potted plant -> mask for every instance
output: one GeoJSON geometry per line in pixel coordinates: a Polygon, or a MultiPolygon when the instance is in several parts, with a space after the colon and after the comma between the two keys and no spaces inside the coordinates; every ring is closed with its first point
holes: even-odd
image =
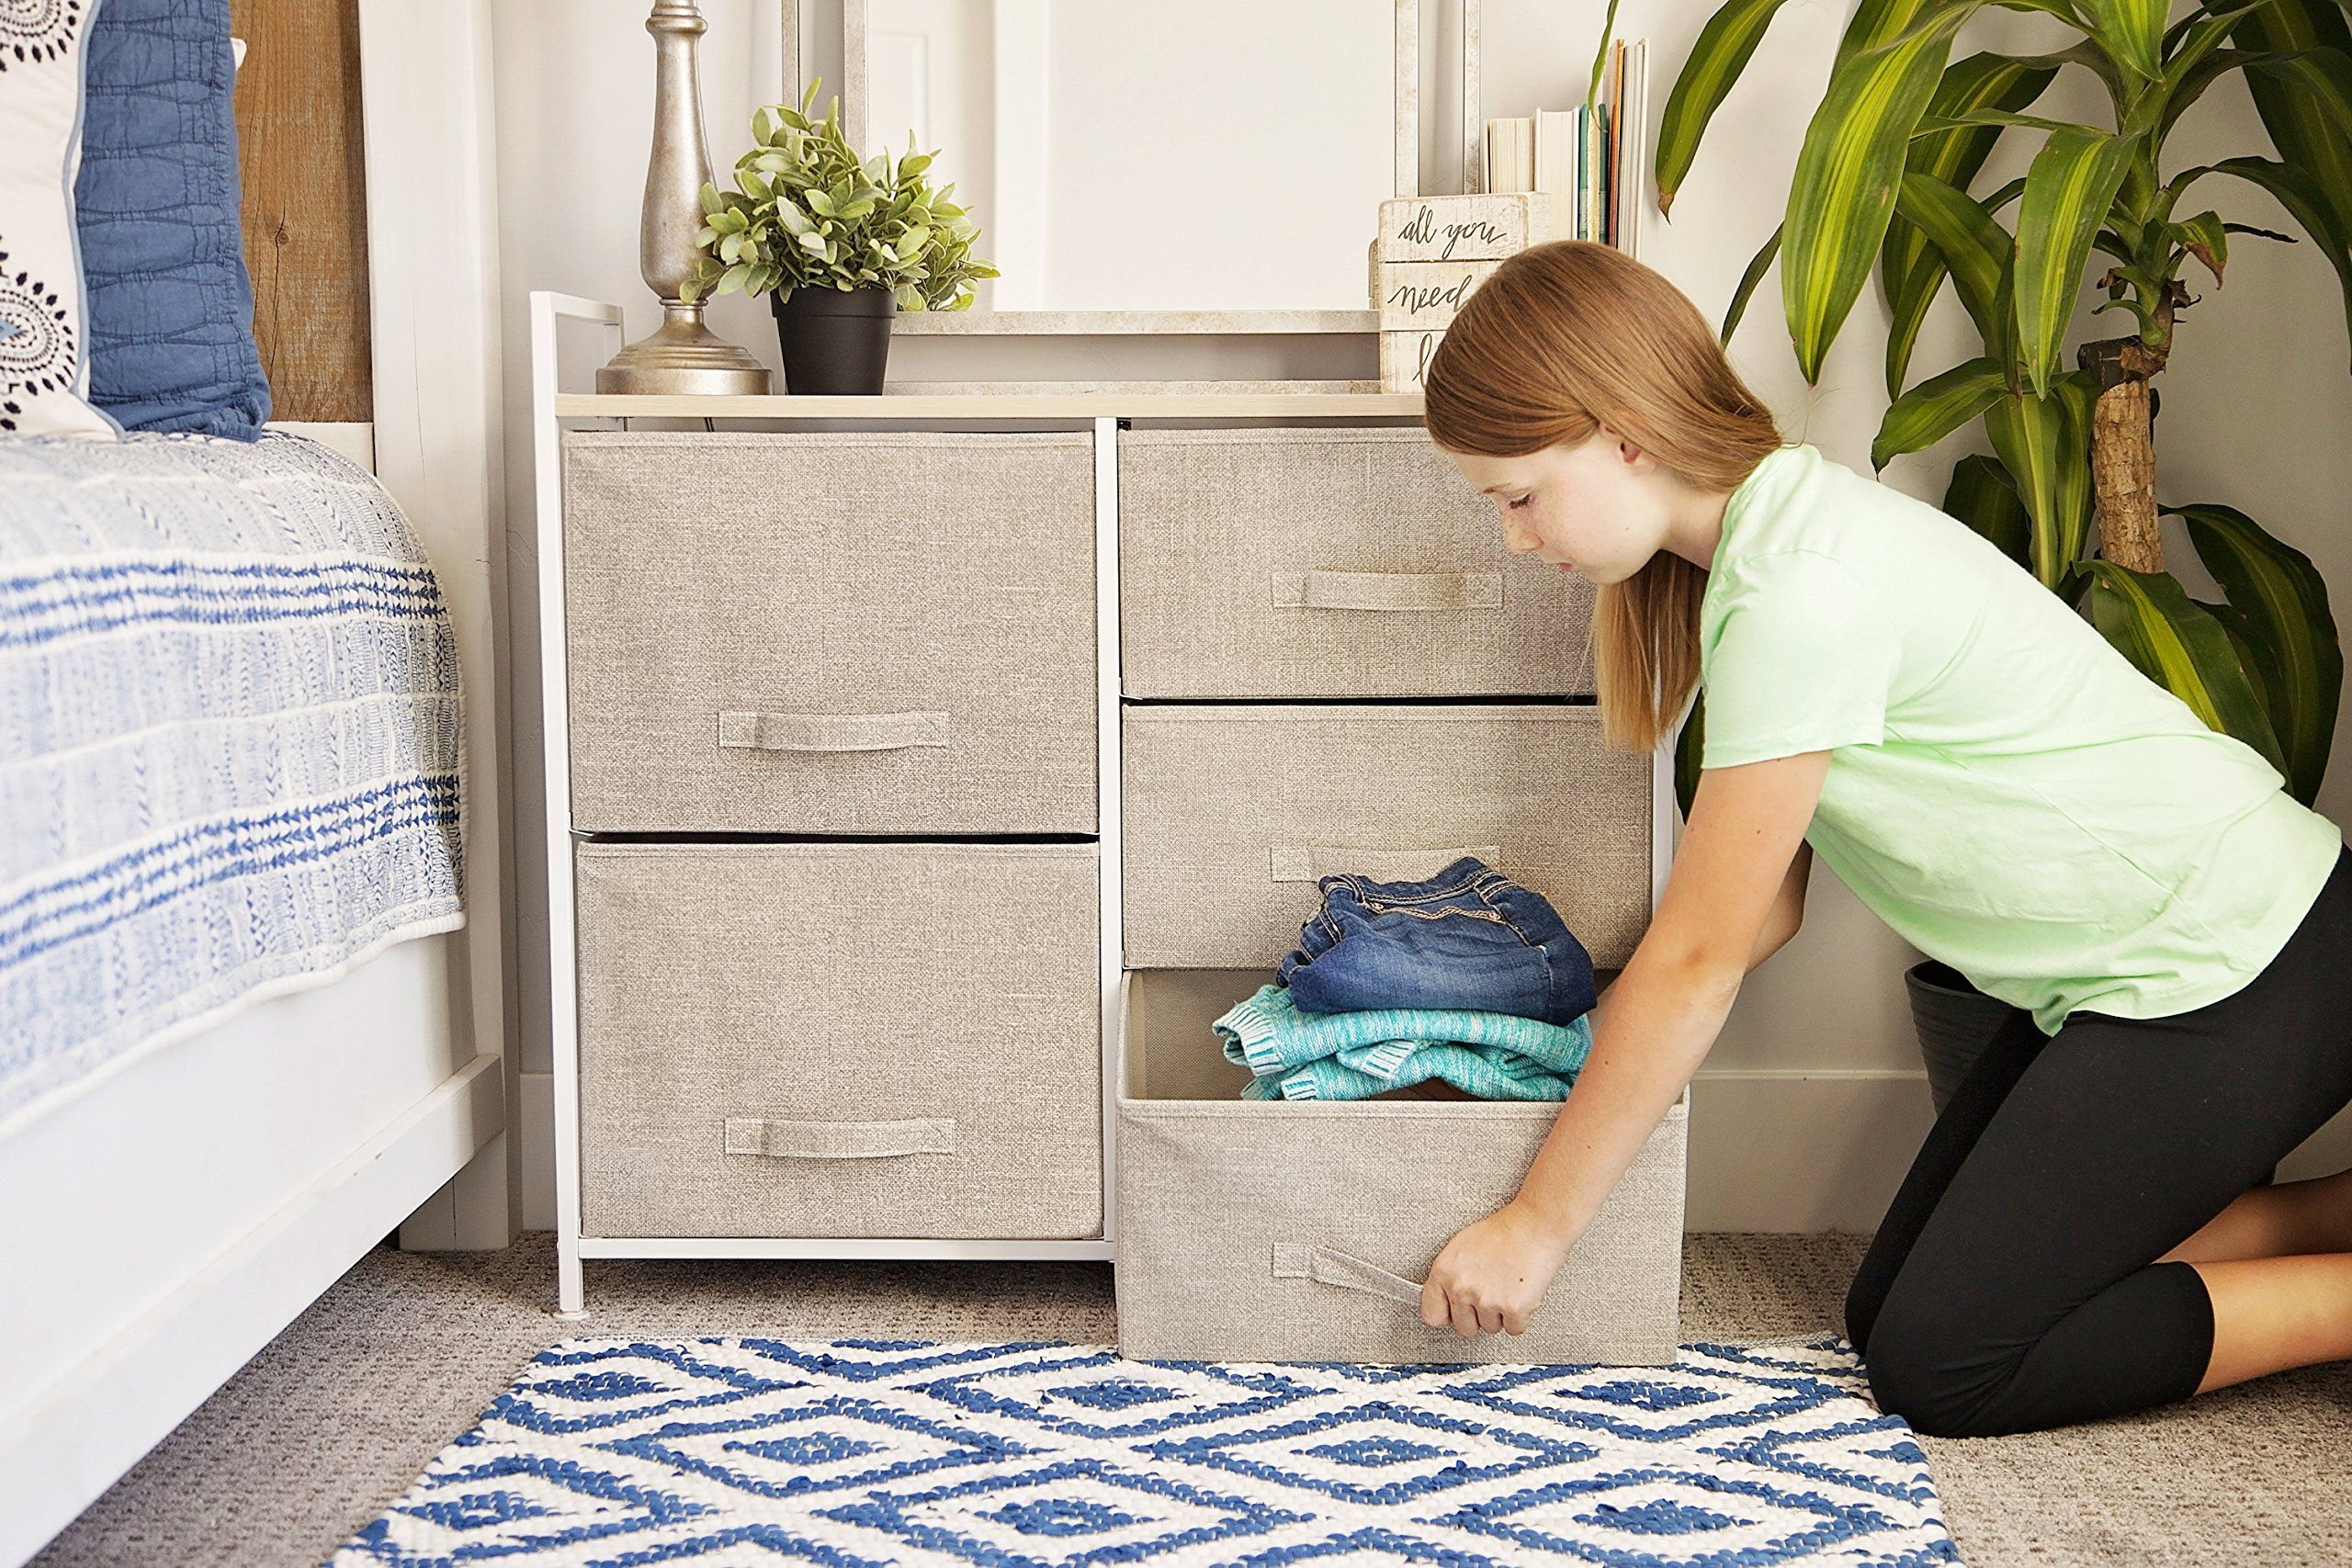
{"type": "Polygon", "coordinates": [[[1000,274],[969,252],[978,230],[948,197],[954,184],[933,190],[922,177],[933,158],[912,149],[894,162],[887,152],[864,160],[842,138],[835,98],[822,121],[808,117],[820,84],[813,78],[798,107],[780,104],[759,107],[752,118],[752,146],[736,162],[734,191],[704,186],[697,272],[683,292],[689,301],[707,291],[771,295],[788,392],[878,394],[882,391],[894,310],[961,310],[973,304],[968,282],[1000,274]]]}
{"type": "MultiPolygon", "coordinates": [[[[2195,303],[2179,274],[2192,257],[2221,287],[2230,233],[2291,243],[2291,236],[2179,207],[2194,181],[2219,173],[2256,185],[2278,201],[2342,276],[2352,310],[2352,39],[2334,0],[2203,0],[2168,26],[2164,5],[2086,6],[2074,0],[1862,0],[1842,39],[1799,153],[1783,222],[1748,265],[1721,329],[1724,342],[1776,254],[1791,340],[1809,384],[1875,265],[1891,314],[1885,378],[1891,404],[1871,451],[1874,469],[1982,419],[1994,454],[1960,459],[1941,507],[1991,539],[2208,723],[2268,758],[2304,805],[2314,801],[2332,742],[2343,661],[2323,581],[2309,559],[2228,505],[2155,503],[2153,434],[2156,389],[2180,313],[2195,303]],[[2183,109],[2225,76],[2245,83],[2278,157],[2237,156],[2163,174],[2158,158],[2183,109]],[[2081,35],[2064,49],[2030,56],[1980,52],[1946,65],[1959,24],[1987,3],[2053,16],[2081,35]],[[1983,354],[1904,388],[1919,325],[1947,276],[1983,339],[1983,354]],[[2107,91],[2112,128],[2024,113],[2066,65],[2087,71],[2107,91]],[[2104,310],[2127,311],[2132,332],[2076,347],[2075,369],[2062,367],[2062,345],[2095,250],[2104,310]],[[2228,603],[2195,601],[2163,567],[2157,514],[2177,514],[2228,603]],[[2040,139],[2026,175],[1980,196],[1970,186],[2003,134],[2040,139]],[[2016,201],[2014,231],[1997,215],[2016,201]]],[[[1669,208],[1707,123],[1750,57],[1780,1],[1730,0],[1706,23],[1666,103],[1655,164],[1661,212],[1669,208]]],[[[1905,973],[1939,1107],[2007,1011],[1932,961],[1905,973]]],[[[1686,810],[1702,719],[1694,707],[1676,771],[1686,810]]]]}

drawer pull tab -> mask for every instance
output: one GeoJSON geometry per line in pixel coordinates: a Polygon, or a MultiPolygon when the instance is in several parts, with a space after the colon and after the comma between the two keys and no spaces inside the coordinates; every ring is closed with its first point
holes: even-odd
{"type": "Polygon", "coordinates": [[[1278,1242],[1272,1244],[1272,1274],[1275,1279],[1310,1279],[1317,1282],[1386,1297],[1419,1309],[1422,1299],[1423,1285],[1348,1254],[1326,1247],[1278,1242]]]}
{"type": "Polygon", "coordinates": [[[1272,604],[1279,608],[1376,611],[1454,611],[1500,608],[1503,603],[1503,577],[1498,571],[1457,571],[1427,573],[1364,572],[1315,570],[1300,573],[1275,573],[1272,580],[1272,604]]]}
{"type": "Polygon", "coordinates": [[[948,745],[948,715],[943,711],[863,715],[720,711],[717,716],[717,742],[720,748],[778,751],[818,752],[865,751],[948,745]]]}
{"type": "Polygon", "coordinates": [[[1425,880],[1464,856],[1476,858],[1493,868],[1502,854],[1498,845],[1473,845],[1434,849],[1383,849],[1328,846],[1272,846],[1269,851],[1271,883],[1313,883],[1327,875],[1351,874],[1367,876],[1376,881],[1425,880]]]}
{"type": "Polygon", "coordinates": [[[724,1153],[792,1158],[848,1159],[895,1157],[920,1154],[954,1153],[954,1121],[950,1119],[922,1119],[885,1122],[783,1121],[729,1117],[724,1121],[724,1153]]]}

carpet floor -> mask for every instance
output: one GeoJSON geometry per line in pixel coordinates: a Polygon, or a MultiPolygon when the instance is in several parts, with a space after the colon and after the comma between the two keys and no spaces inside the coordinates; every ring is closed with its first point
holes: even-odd
{"type": "MultiPolygon", "coordinates": [[[[503,1254],[406,1254],[380,1247],[363,1260],[35,1559],[35,1568],[182,1565],[310,1568],[384,1508],[542,1348],[574,1337],[743,1335],[1114,1341],[1116,1323],[1108,1264],[894,1262],[593,1262],[588,1268],[590,1318],[571,1325],[553,1319],[553,1238],[534,1233],[503,1254]]],[[[2301,1564],[2352,1562],[2352,1362],[2279,1374],[2132,1417],[2041,1433],[1967,1440],[1921,1438],[1962,1559],[1973,1566],[2127,1562],[2301,1564]]],[[[1687,1245],[1681,1338],[1732,1342],[1840,1331],[1845,1286],[1867,1242],[1857,1236],[1696,1235],[1687,1245]]]]}

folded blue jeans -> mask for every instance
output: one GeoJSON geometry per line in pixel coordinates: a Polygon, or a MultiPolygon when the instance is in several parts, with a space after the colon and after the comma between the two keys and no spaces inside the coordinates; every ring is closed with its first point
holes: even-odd
{"type": "Polygon", "coordinates": [[[1598,998],[1591,957],[1543,896],[1466,855],[1427,880],[1383,883],[1346,873],[1319,879],[1320,908],[1303,926],[1300,945],[1279,963],[1277,974],[1300,1010],[1319,1013],[1380,1009],[1446,1009],[1508,1013],[1565,1026],[1591,1010],[1598,998]]]}

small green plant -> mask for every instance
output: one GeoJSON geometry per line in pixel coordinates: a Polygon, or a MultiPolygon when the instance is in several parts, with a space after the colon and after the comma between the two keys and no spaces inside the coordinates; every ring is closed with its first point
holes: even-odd
{"type": "Polygon", "coordinates": [[[752,147],[736,162],[734,191],[704,186],[697,270],[682,293],[690,301],[707,292],[760,294],[780,289],[888,288],[899,310],[965,310],[974,303],[967,283],[1000,273],[969,253],[978,230],[948,197],[955,184],[934,190],[922,178],[934,156],[910,150],[893,164],[887,151],[865,160],[842,139],[836,96],[823,120],[808,115],[820,83],[813,78],[797,109],[783,104],[763,107],[752,116],[752,147]]]}

